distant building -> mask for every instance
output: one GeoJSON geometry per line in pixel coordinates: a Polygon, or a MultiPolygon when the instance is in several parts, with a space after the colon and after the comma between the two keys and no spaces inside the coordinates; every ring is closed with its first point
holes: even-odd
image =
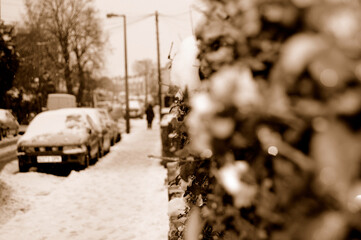
{"type": "MultiPolygon", "coordinates": [[[[134,76],[128,76],[128,91],[129,97],[136,97],[144,100],[146,92],[146,75],[136,75],[134,76]]],[[[162,95],[166,95],[170,84],[170,70],[168,66],[161,69],[162,91],[162,95]]],[[[119,97],[124,98],[125,96],[125,77],[112,77],[112,81],[120,90],[118,94],[119,97]]],[[[152,92],[152,87],[149,81],[148,83],[148,100],[153,101],[157,101],[158,90],[152,92]]],[[[152,80],[154,85],[154,81],[158,82],[158,76],[152,76],[152,80]]],[[[147,80],[150,81],[150,79],[147,80]]]]}
{"type": "MultiPolygon", "coordinates": [[[[135,76],[128,76],[128,91],[129,95],[140,96],[145,94],[145,76],[143,75],[139,75],[135,76]]],[[[125,78],[123,77],[114,77],[113,79],[112,77],[113,84],[114,84],[119,87],[120,91],[119,94],[121,95],[125,95],[125,78]]]]}

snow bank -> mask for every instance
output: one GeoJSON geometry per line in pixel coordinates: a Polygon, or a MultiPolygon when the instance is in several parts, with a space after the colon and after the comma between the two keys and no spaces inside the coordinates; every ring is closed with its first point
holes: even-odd
{"type": "Polygon", "coordinates": [[[6,183],[7,189],[11,189],[11,200],[17,204],[12,208],[15,216],[0,226],[0,239],[82,239],[96,240],[103,239],[116,240],[143,239],[156,240],[167,239],[169,227],[167,189],[165,185],[166,170],[158,161],[147,158],[147,154],[160,155],[161,144],[160,139],[159,126],[154,124],[152,130],[146,130],[146,120],[131,120],[131,131],[129,135],[124,134],[122,141],[113,146],[109,154],[102,158],[97,164],[79,172],[73,171],[66,177],[60,177],[49,174],[36,172],[22,173],[14,173],[17,169],[15,161],[7,165],[0,174],[0,182],[6,183]]]}

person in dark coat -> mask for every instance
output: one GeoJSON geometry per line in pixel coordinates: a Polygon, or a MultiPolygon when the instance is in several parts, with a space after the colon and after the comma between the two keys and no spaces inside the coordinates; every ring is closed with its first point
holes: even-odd
{"type": "Polygon", "coordinates": [[[152,127],[152,122],[154,118],[154,113],[152,104],[148,104],[148,105],[145,112],[146,114],[147,121],[147,125],[148,129],[151,129],[152,127]]]}

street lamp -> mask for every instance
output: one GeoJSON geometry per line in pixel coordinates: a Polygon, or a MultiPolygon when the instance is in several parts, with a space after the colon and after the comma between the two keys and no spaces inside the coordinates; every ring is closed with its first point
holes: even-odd
{"type": "Polygon", "coordinates": [[[106,18],[118,17],[122,17],[124,26],[123,25],[124,35],[124,50],[125,68],[125,89],[126,95],[125,93],[126,111],[125,117],[126,119],[126,133],[130,133],[129,113],[129,99],[128,80],[128,76],[127,57],[127,50],[126,31],[126,16],[123,14],[116,14],[110,13],[106,15],[108,17],[106,18]]]}

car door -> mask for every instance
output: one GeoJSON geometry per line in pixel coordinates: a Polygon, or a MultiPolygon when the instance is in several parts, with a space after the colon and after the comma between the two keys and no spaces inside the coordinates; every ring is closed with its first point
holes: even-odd
{"type": "Polygon", "coordinates": [[[110,149],[111,145],[111,133],[109,129],[106,124],[105,120],[101,118],[100,112],[98,112],[97,116],[102,127],[104,139],[102,140],[104,141],[103,144],[104,149],[107,153],[110,149]]]}
{"type": "Polygon", "coordinates": [[[95,124],[93,121],[90,116],[86,115],[86,118],[89,124],[91,131],[89,135],[89,140],[88,140],[90,148],[90,152],[91,158],[95,158],[98,156],[100,156],[100,152],[99,154],[102,139],[101,136],[101,132],[100,134],[95,126],[95,124]]]}

